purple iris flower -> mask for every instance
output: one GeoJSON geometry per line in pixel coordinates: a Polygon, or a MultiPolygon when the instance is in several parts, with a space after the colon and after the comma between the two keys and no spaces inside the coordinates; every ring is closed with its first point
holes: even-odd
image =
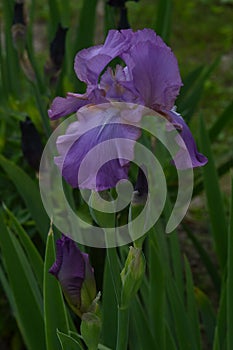
{"type": "Polygon", "coordinates": [[[84,313],[87,312],[89,307],[96,296],[96,288],[93,268],[91,267],[88,254],[81,252],[74,241],[63,234],[61,239],[57,240],[56,245],[56,260],[50,269],[49,272],[55,276],[59,281],[66,299],[73,310],[80,316],[84,313]]]}
{"type": "MultiPolygon", "coordinates": [[[[58,138],[57,145],[60,156],[56,158],[56,162],[67,182],[76,187],[80,185],[77,181],[77,174],[81,162],[90,149],[104,141],[121,137],[135,141],[141,136],[136,127],[138,121],[131,127],[125,125],[123,120],[115,117],[108,123],[104,112],[101,117],[102,121],[98,125],[105,125],[98,129],[90,112],[90,117],[80,118],[81,108],[87,105],[96,105],[113,101],[132,103],[147,107],[165,116],[179,131],[190,154],[193,167],[205,165],[208,160],[197,151],[196,144],[188,127],[181,116],[177,115],[173,110],[174,104],[182,83],[176,58],[171,50],[153,30],[149,29],[140,30],[135,32],[129,29],[120,31],[110,30],[104,44],[82,50],[76,55],[74,69],[79,79],[87,84],[87,89],[84,95],[68,93],[66,98],[56,97],[48,113],[52,120],[78,111],[78,122],[71,124],[65,135],[58,138]],[[125,66],[116,65],[115,71],[107,65],[117,56],[125,62],[125,66]],[[80,130],[85,130],[85,125],[93,123],[93,129],[85,134],[80,133],[80,130]],[[117,123],[118,127],[113,127],[113,123],[117,123]]],[[[90,174],[88,181],[81,183],[81,187],[98,190],[102,190],[114,187],[119,180],[127,178],[129,162],[134,157],[124,159],[119,151],[118,159],[110,161],[101,170],[99,176],[90,174]]]]}

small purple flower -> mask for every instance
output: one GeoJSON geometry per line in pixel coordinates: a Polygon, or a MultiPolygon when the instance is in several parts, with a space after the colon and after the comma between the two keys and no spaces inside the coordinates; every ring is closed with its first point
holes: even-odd
{"type": "MultiPolygon", "coordinates": [[[[125,161],[120,150],[118,156],[104,167],[97,176],[90,171],[87,181],[78,182],[77,175],[81,162],[92,148],[104,141],[122,137],[136,141],[141,136],[136,127],[138,120],[131,126],[124,125],[124,118],[114,117],[109,124],[106,113],[102,113],[97,126],[95,122],[96,118],[90,113],[89,118],[86,112],[85,118],[80,117],[81,107],[88,105],[96,105],[114,101],[132,103],[149,108],[161,114],[171,122],[174,126],[178,128],[185,144],[190,153],[192,167],[201,166],[207,162],[206,158],[198,152],[195,142],[189,129],[182,118],[173,111],[174,104],[182,83],[176,58],[172,51],[152,29],[146,29],[135,32],[129,29],[120,31],[110,30],[104,44],[82,50],[76,56],[74,66],[75,71],[79,79],[87,84],[87,89],[84,95],[68,93],[66,98],[56,97],[48,111],[50,119],[55,119],[79,111],[78,116],[79,121],[71,124],[65,135],[58,138],[57,145],[60,156],[55,160],[67,182],[73,187],[93,189],[98,191],[114,187],[119,180],[127,178],[130,161],[133,157],[131,153],[125,161]],[[107,66],[117,56],[125,62],[125,67],[117,65],[115,70],[107,66]],[[84,135],[82,132],[88,124],[94,129],[87,128],[88,132],[84,135]]],[[[118,149],[117,144],[113,147],[118,149]]]]}
{"type": "Polygon", "coordinates": [[[88,254],[81,252],[74,241],[63,234],[61,239],[57,240],[56,245],[56,260],[50,269],[49,272],[55,276],[60,283],[63,292],[69,304],[75,313],[76,312],[80,317],[83,313],[87,312],[96,295],[96,287],[93,268],[91,267],[88,254]]]}

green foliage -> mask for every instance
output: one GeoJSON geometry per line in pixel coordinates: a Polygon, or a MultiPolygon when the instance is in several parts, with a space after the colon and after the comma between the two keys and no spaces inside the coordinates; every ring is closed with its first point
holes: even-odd
{"type": "Polygon", "coordinates": [[[224,270],[225,266],[227,257],[227,224],[221,194],[220,188],[218,182],[218,178],[214,162],[214,158],[212,153],[210,144],[207,133],[205,127],[203,119],[200,119],[200,140],[201,150],[208,158],[208,164],[204,167],[203,171],[205,191],[207,197],[209,213],[212,226],[213,236],[215,244],[215,248],[218,255],[220,265],[224,270]]]}
{"type": "Polygon", "coordinates": [[[63,333],[59,331],[57,331],[57,333],[60,343],[62,347],[62,350],[83,350],[83,348],[80,343],[79,343],[73,338],[69,335],[63,333]]]}
{"type": "Polygon", "coordinates": [[[186,120],[189,122],[195,111],[197,107],[203,93],[204,86],[206,82],[210,75],[219,63],[219,57],[208,67],[199,67],[190,73],[184,80],[184,87],[180,89],[182,90],[177,100],[178,109],[184,118],[186,120]]]}
{"type": "MultiPolygon", "coordinates": [[[[117,301],[115,291],[115,286],[111,276],[113,275],[112,266],[109,258],[105,263],[104,276],[103,291],[102,314],[102,335],[103,343],[112,348],[116,345],[117,330],[117,301]]],[[[118,276],[120,276],[120,269],[118,269],[118,276]]],[[[115,248],[112,248],[112,252],[113,250],[115,248]]]]}
{"type": "Polygon", "coordinates": [[[2,156],[0,156],[0,164],[9,177],[16,187],[20,195],[24,201],[31,215],[35,222],[43,240],[45,240],[46,236],[46,231],[48,233],[49,221],[42,203],[38,186],[21,168],[17,166],[12,162],[6,159],[2,156]]]}
{"type": "Polygon", "coordinates": [[[95,313],[91,312],[88,312],[83,314],[82,319],[80,330],[81,330],[81,334],[85,342],[85,343],[90,350],[95,350],[98,346],[99,341],[100,337],[101,327],[101,320],[99,316],[95,313]]]}
{"type": "MultiPolygon", "coordinates": [[[[168,173],[170,195],[160,219],[147,235],[143,245],[146,267],[138,284],[131,275],[127,286],[128,298],[125,308],[121,309],[122,284],[120,272],[129,268],[126,258],[129,247],[108,248],[103,269],[103,279],[101,307],[102,327],[99,344],[90,344],[88,329],[84,329],[82,337],[73,314],[68,311],[58,281],[47,272],[55,260],[54,236],[51,229],[48,235],[49,221],[42,204],[37,180],[21,160],[18,122],[28,115],[32,116],[46,140],[52,129],[46,111],[48,103],[57,93],[62,94],[67,91],[85,92],[85,85],[78,81],[73,71],[73,59],[78,50],[89,47],[96,41],[100,42],[108,29],[116,27],[114,9],[105,4],[105,13],[96,0],[76,2],[55,0],[27,3],[28,20],[25,47],[19,49],[12,38],[12,26],[14,1],[3,0],[0,6],[1,15],[4,20],[4,33],[1,25],[0,56],[0,135],[1,197],[4,203],[0,213],[0,282],[27,349],[40,350],[84,350],[84,341],[99,350],[124,349],[185,350],[200,350],[205,348],[225,350],[233,350],[233,240],[233,183],[230,210],[228,204],[229,188],[224,202],[220,177],[227,174],[233,165],[232,154],[232,121],[233,107],[231,86],[232,76],[230,65],[219,56],[221,50],[228,58],[232,40],[232,30],[228,10],[224,2],[214,3],[210,1],[158,1],[144,0],[126,3],[133,30],[151,25],[166,42],[171,42],[181,64],[184,85],[177,100],[178,111],[191,125],[195,134],[195,116],[201,115],[199,129],[199,147],[208,158],[208,163],[201,172],[196,172],[194,194],[202,204],[204,195],[206,199],[207,218],[203,224],[210,234],[209,240],[217,255],[217,262],[199,238],[200,224],[191,214],[183,226],[185,238],[180,239],[180,228],[166,236],[164,232],[176,192],[177,180],[172,170],[168,173]],[[51,82],[43,72],[45,63],[49,58],[49,43],[53,38],[59,23],[69,28],[64,63],[51,82]],[[206,269],[206,275],[211,281],[211,293],[205,290],[205,286],[199,284],[189,253],[183,257],[182,243],[191,242],[191,249],[197,251],[200,262],[206,269]],[[37,51],[42,35],[35,36],[36,30],[40,32],[41,28],[46,30],[42,51],[37,51]],[[102,27],[101,40],[96,34],[102,27]],[[191,20],[198,15],[198,22],[191,20]],[[101,17],[104,23],[99,23],[101,17]]],[[[113,227],[117,219],[127,221],[121,212],[118,217],[90,209],[80,201],[79,208],[90,223],[113,227]]]]}
{"type": "Polygon", "coordinates": [[[169,43],[170,36],[171,32],[171,28],[172,8],[172,1],[170,0],[160,0],[158,3],[157,18],[155,28],[156,33],[162,37],[166,43],[169,43]]]}
{"type": "Polygon", "coordinates": [[[35,276],[41,292],[43,291],[43,286],[44,264],[41,256],[30,238],[17,219],[11,211],[5,207],[6,214],[6,218],[8,218],[8,225],[11,230],[17,237],[22,247],[27,254],[28,260],[35,276]]]}
{"type": "Polygon", "coordinates": [[[43,313],[43,305],[42,296],[35,277],[27,257],[15,235],[8,229],[4,222],[3,214],[1,212],[0,217],[0,244],[2,253],[4,258],[3,263],[9,280],[9,284],[11,292],[10,296],[10,300],[13,306],[18,325],[24,340],[28,348],[40,349],[45,347],[44,324],[43,313]],[[40,342],[37,341],[39,337],[40,342]]]}

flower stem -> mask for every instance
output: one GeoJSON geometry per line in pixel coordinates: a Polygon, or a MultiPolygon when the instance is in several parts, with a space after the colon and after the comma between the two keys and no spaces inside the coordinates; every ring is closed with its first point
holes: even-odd
{"type": "Polygon", "coordinates": [[[123,308],[119,307],[118,310],[118,324],[117,339],[117,343],[116,350],[126,350],[128,346],[128,338],[129,318],[129,308],[123,308]]]}
{"type": "Polygon", "coordinates": [[[36,101],[38,106],[42,121],[42,125],[43,125],[46,136],[49,137],[51,133],[51,129],[50,125],[49,118],[46,111],[44,107],[44,102],[42,101],[41,94],[39,90],[37,85],[33,83],[33,85],[36,101]]]}

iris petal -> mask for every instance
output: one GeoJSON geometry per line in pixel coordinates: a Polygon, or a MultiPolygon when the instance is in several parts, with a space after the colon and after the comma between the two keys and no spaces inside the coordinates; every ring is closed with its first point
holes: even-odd
{"type": "Polygon", "coordinates": [[[128,73],[128,68],[117,65],[114,73],[110,66],[102,76],[100,83],[100,87],[106,91],[106,98],[110,101],[116,101],[121,102],[121,101],[125,102],[140,103],[140,97],[135,88],[132,80],[130,80],[128,73]]]}
{"type": "Polygon", "coordinates": [[[89,103],[88,97],[86,94],[82,95],[78,94],[70,94],[68,93],[66,98],[61,97],[57,97],[54,99],[50,108],[48,111],[48,116],[49,114],[50,119],[54,120],[72,113],[74,113],[81,107],[89,103]]]}
{"type": "Polygon", "coordinates": [[[85,276],[85,261],[80,250],[78,248],[74,241],[63,235],[62,239],[58,240],[56,245],[57,247],[57,253],[56,260],[54,264],[51,268],[49,272],[55,275],[59,281],[62,287],[64,293],[70,301],[74,306],[79,306],[81,301],[81,289],[85,276]]]}
{"type": "Polygon", "coordinates": [[[50,109],[48,110],[48,114],[50,118],[50,119],[54,120],[67,115],[73,113],[77,112],[77,110],[86,105],[92,103],[97,103],[95,104],[106,102],[106,100],[104,96],[104,91],[100,89],[96,88],[94,89],[88,89],[86,93],[82,94],[68,93],[66,98],[58,97],[54,99],[50,109]]]}
{"type": "Polygon", "coordinates": [[[77,75],[80,80],[85,82],[88,84],[96,85],[98,82],[99,76],[103,70],[108,64],[111,60],[120,55],[129,48],[130,44],[130,40],[133,32],[130,30],[119,31],[115,30],[110,30],[106,39],[104,45],[95,46],[81,51],[76,55],[75,60],[74,68],[77,75]]]}
{"type": "MultiPolygon", "coordinates": [[[[197,147],[191,132],[189,128],[182,117],[177,113],[171,110],[168,114],[174,126],[179,130],[180,130],[180,135],[182,138],[186,146],[189,153],[191,159],[192,167],[199,167],[205,165],[208,161],[208,159],[202,154],[198,152],[197,147]]],[[[178,160],[178,156],[177,154],[177,158],[178,162],[177,161],[176,165],[179,169],[183,169],[187,168],[187,162],[185,158],[186,157],[183,157],[178,160]]]]}
{"type": "Polygon", "coordinates": [[[105,113],[102,108],[93,108],[84,108],[78,113],[79,117],[79,121],[71,124],[67,130],[66,135],[60,136],[57,141],[57,146],[60,156],[55,158],[55,162],[58,166],[65,180],[73,187],[86,188],[99,191],[115,187],[118,181],[123,179],[127,179],[130,160],[134,158],[134,151],[132,143],[119,142],[119,139],[131,140],[136,141],[140,136],[140,129],[135,125],[124,124],[124,120],[117,111],[106,108],[105,113]],[[101,148],[101,152],[97,150],[94,150],[82,171],[81,177],[78,175],[82,161],[94,147],[99,146],[102,142],[106,142],[105,146],[101,148]]]}
{"type": "Polygon", "coordinates": [[[140,42],[132,47],[129,52],[130,56],[129,63],[126,56],[126,61],[128,68],[131,73],[134,85],[137,91],[142,98],[146,106],[158,111],[164,109],[170,110],[173,106],[182,84],[179,72],[177,61],[174,55],[168,47],[159,45],[159,46],[149,41],[144,42],[140,42]]]}

